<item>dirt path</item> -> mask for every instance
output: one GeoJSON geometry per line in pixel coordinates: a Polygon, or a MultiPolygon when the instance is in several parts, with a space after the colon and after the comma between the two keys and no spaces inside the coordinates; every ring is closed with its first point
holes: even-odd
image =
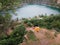
{"type": "MultiPolygon", "coordinates": [[[[28,30],[26,31],[32,30],[37,38],[40,40],[36,41],[33,41],[29,42],[29,44],[28,45],[60,45],[60,35],[59,33],[56,38],[55,35],[54,37],[55,31],[50,31],[46,29],[44,29],[42,28],[39,32],[35,32],[33,28],[31,27],[32,28],[29,27],[25,29],[28,30]]],[[[27,45],[25,42],[24,44],[21,45],[27,45]]]]}

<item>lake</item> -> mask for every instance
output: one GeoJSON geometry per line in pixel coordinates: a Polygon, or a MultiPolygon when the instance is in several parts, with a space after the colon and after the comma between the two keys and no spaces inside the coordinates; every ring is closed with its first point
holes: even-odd
{"type": "Polygon", "coordinates": [[[17,16],[13,15],[13,19],[19,18],[19,19],[23,18],[27,18],[37,16],[42,14],[46,15],[45,14],[49,15],[52,14],[60,14],[60,11],[57,9],[46,6],[40,5],[28,5],[24,6],[20,8],[17,9],[15,13],[17,14],[17,16]]]}

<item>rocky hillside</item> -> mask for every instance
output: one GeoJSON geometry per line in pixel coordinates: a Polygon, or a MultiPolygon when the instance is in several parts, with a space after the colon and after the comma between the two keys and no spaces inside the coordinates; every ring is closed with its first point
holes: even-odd
{"type": "Polygon", "coordinates": [[[60,0],[57,0],[57,4],[59,4],[60,2],[60,0]]]}
{"type": "Polygon", "coordinates": [[[40,4],[49,5],[57,7],[60,7],[60,0],[21,0],[22,3],[34,4],[40,4]]]}

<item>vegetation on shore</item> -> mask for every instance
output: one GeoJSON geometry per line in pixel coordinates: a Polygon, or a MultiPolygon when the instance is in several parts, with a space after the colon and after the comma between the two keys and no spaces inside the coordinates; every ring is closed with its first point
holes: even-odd
{"type": "Polygon", "coordinates": [[[60,30],[60,15],[55,15],[45,16],[47,15],[44,16],[42,15],[39,17],[43,19],[39,19],[38,17],[33,18],[29,20],[30,19],[24,19],[24,21],[23,22],[29,26],[37,26],[49,29],[54,29],[59,32],[60,30]],[[38,18],[38,19],[37,20],[37,18],[38,18]]]}
{"type": "Polygon", "coordinates": [[[8,10],[13,10],[17,7],[18,7],[21,1],[22,0],[0,0],[0,11],[4,12],[2,11],[6,12],[8,10]]]}

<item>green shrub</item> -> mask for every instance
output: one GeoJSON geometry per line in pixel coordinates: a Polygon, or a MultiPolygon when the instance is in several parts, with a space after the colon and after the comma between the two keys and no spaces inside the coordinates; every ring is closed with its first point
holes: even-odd
{"type": "Polygon", "coordinates": [[[34,25],[30,22],[28,22],[27,25],[31,27],[34,25]]]}
{"type": "Polygon", "coordinates": [[[33,31],[29,31],[28,33],[28,37],[29,39],[34,41],[37,40],[37,39],[33,31]]]}
{"type": "Polygon", "coordinates": [[[23,25],[19,25],[21,26],[16,27],[14,31],[12,32],[10,36],[1,40],[0,41],[0,45],[18,45],[18,44],[23,42],[25,33],[26,33],[25,27],[23,25]]]}

